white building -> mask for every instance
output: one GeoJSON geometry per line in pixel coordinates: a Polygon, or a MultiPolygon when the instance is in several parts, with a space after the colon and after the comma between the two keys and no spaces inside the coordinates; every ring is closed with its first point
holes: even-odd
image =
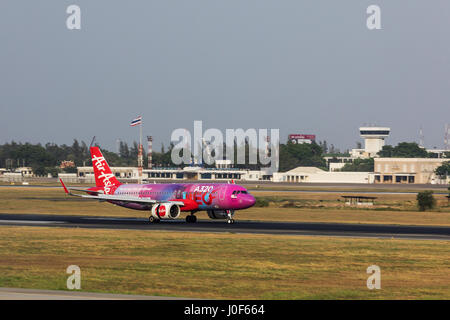
{"type": "Polygon", "coordinates": [[[430,153],[436,154],[438,158],[447,158],[447,154],[450,154],[450,150],[442,149],[426,149],[427,152],[430,153]]]}
{"type": "Polygon", "coordinates": [[[272,179],[272,174],[270,170],[266,170],[262,169],[263,170],[245,170],[245,172],[242,176],[242,180],[247,181],[271,181],[272,179]]]}
{"type": "Polygon", "coordinates": [[[2,181],[9,182],[22,182],[23,180],[23,175],[19,172],[5,172],[2,176],[2,181]]]}
{"type": "Polygon", "coordinates": [[[332,172],[339,171],[347,164],[344,162],[330,162],[329,165],[329,171],[332,172]]]}
{"type": "Polygon", "coordinates": [[[365,184],[373,182],[373,173],[367,172],[335,172],[325,171],[315,167],[298,167],[286,172],[278,172],[273,174],[273,182],[291,182],[296,183],[300,182],[307,183],[358,183],[365,184]]]}
{"type": "Polygon", "coordinates": [[[30,178],[35,176],[31,167],[17,167],[14,172],[11,172],[4,168],[0,168],[0,176],[2,179],[2,181],[11,182],[19,182],[23,181],[24,178],[30,178]]]}
{"type": "Polygon", "coordinates": [[[359,127],[360,135],[364,140],[364,149],[351,149],[351,158],[371,158],[376,157],[378,152],[382,150],[382,149],[385,144],[385,139],[389,136],[390,132],[390,128],[386,127],[359,127]]]}
{"type": "Polygon", "coordinates": [[[232,160],[222,160],[218,159],[216,160],[215,161],[215,167],[218,168],[231,168],[233,167],[233,163],[232,160]]]}
{"type": "MultiPolygon", "coordinates": [[[[143,181],[154,180],[217,180],[221,181],[234,180],[241,180],[244,175],[248,173],[248,170],[244,170],[233,168],[205,168],[197,166],[190,166],[182,168],[161,168],[155,167],[151,169],[143,169],[142,174],[143,181]]],[[[138,180],[138,167],[111,167],[112,173],[119,179],[125,181],[129,180],[130,181],[138,180]]],[[[89,166],[90,167],[78,167],[77,170],[78,181],[90,183],[95,182],[93,168],[89,166]]]]}
{"type": "Polygon", "coordinates": [[[350,157],[344,157],[346,156],[340,157],[333,157],[327,156],[329,157],[324,157],[325,160],[329,169],[329,171],[338,171],[344,167],[347,163],[353,163],[354,158],[350,157]]]}
{"type": "Polygon", "coordinates": [[[16,168],[15,171],[17,173],[21,173],[23,177],[33,177],[34,175],[33,171],[31,167],[18,167],[20,168],[16,168]]]}

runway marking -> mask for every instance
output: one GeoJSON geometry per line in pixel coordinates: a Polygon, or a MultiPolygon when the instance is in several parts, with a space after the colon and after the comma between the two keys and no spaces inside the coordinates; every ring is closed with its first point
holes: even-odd
{"type": "Polygon", "coordinates": [[[82,218],[82,220],[95,220],[112,221],[147,221],[147,219],[141,218],[115,218],[105,217],[107,218],[100,217],[96,218],[86,217],[87,218],[82,218]]]}
{"type": "Polygon", "coordinates": [[[18,223],[23,224],[64,224],[68,222],[64,221],[42,221],[24,220],[0,220],[0,223],[5,224],[14,224],[18,223]]]}

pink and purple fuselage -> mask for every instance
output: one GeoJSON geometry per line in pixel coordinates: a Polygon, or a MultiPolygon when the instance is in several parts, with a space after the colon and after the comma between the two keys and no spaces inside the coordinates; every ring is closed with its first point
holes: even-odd
{"type": "MultiPolygon", "coordinates": [[[[174,183],[172,184],[122,184],[115,189],[113,194],[131,197],[135,197],[139,199],[148,199],[155,200],[159,202],[170,201],[178,201],[186,203],[180,210],[182,211],[223,210],[237,210],[249,208],[255,204],[255,198],[243,187],[235,184],[211,183],[182,183],[180,184],[174,183]]],[[[111,201],[111,203],[128,208],[138,210],[150,210],[152,205],[117,201],[111,201]]]]}

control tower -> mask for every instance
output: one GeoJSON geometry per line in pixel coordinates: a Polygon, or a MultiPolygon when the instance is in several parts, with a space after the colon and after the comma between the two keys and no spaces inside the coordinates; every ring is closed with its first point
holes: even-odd
{"type": "Polygon", "coordinates": [[[385,139],[389,136],[390,132],[390,128],[386,127],[359,127],[360,135],[364,140],[364,149],[352,149],[352,157],[359,158],[363,158],[376,157],[377,153],[382,149],[385,144],[385,139]]]}

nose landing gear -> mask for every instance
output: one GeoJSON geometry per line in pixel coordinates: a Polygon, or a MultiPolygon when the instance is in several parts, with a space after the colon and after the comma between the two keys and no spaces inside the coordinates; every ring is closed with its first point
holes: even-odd
{"type": "Polygon", "coordinates": [[[232,218],[234,214],[234,210],[226,210],[227,216],[227,223],[230,224],[234,224],[235,220],[232,218]]]}

